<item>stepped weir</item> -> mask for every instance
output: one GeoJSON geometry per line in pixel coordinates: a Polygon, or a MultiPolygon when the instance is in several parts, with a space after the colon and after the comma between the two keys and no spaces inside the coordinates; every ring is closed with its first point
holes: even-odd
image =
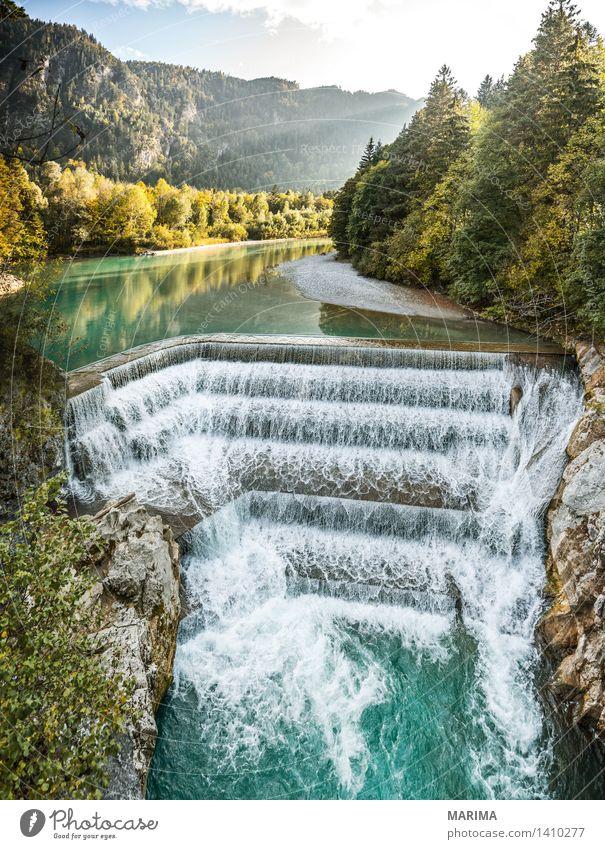
{"type": "Polygon", "coordinates": [[[533,636],[545,585],[542,520],[561,473],[566,441],[582,405],[577,375],[556,356],[506,352],[422,350],[350,340],[189,340],[72,373],[66,419],[66,446],[73,497],[83,506],[132,492],[149,508],[184,519],[183,576],[188,612],[182,624],[173,687],[160,719],[160,737],[150,780],[151,796],[276,797],[524,798],[548,795],[549,733],[534,683],[537,655],[533,636]]]}

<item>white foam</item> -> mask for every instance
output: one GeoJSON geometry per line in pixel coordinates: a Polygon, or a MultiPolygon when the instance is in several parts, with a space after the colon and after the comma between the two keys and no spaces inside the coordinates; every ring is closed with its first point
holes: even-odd
{"type": "Polygon", "coordinates": [[[218,512],[196,530],[184,569],[189,602],[197,609],[189,625],[204,628],[193,636],[186,626],[175,664],[177,685],[194,687],[201,702],[210,707],[207,743],[236,768],[241,757],[251,764],[285,727],[315,727],[342,786],[353,795],[361,789],[371,756],[362,728],[363,711],[384,701],[390,686],[388,670],[362,641],[350,652],[350,632],[394,635],[418,660],[443,661],[451,648],[451,630],[457,610],[476,649],[477,676],[470,694],[468,722],[480,730],[481,743],[470,743],[476,786],[481,795],[505,798],[546,795],[548,750],[543,743],[543,719],[532,678],[536,663],[534,635],[544,581],[542,515],[562,470],[566,440],[581,408],[577,380],[551,370],[538,372],[495,359],[477,360],[480,367],[457,370],[427,353],[431,368],[421,369],[415,356],[410,367],[194,359],[143,374],[129,366],[119,378],[71,408],[70,443],[75,486],[87,497],[109,497],[134,490],[142,501],[171,512],[218,512]],[[448,511],[389,506],[397,502],[447,505],[468,511],[466,516],[448,511]],[[510,390],[518,384],[524,392],[514,418],[507,416],[510,390]],[[243,497],[252,489],[275,490],[266,496],[243,497]]]}

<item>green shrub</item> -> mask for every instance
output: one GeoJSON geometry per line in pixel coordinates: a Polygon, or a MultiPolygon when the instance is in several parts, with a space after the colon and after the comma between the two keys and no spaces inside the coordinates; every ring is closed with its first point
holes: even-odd
{"type": "Polygon", "coordinates": [[[107,759],[116,752],[116,736],[121,728],[127,695],[120,679],[110,680],[108,670],[94,649],[91,634],[99,624],[90,608],[83,601],[93,582],[90,557],[96,546],[94,527],[88,520],[70,518],[59,495],[61,479],[56,477],[28,496],[17,518],[0,527],[0,752],[0,796],[4,798],[99,798],[107,783],[107,759]]]}

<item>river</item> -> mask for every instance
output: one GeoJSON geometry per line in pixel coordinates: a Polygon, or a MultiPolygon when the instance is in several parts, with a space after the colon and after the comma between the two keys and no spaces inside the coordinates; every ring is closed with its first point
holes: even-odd
{"type": "Polygon", "coordinates": [[[281,264],[323,253],[331,247],[327,240],[294,241],[236,246],[217,246],[172,254],[135,257],[112,257],[64,262],[55,272],[56,293],[49,301],[49,308],[57,311],[68,329],[60,345],[43,343],[43,351],[69,371],[137,345],[179,335],[225,332],[390,338],[442,343],[447,347],[458,342],[511,344],[532,342],[531,336],[496,324],[446,316],[405,315],[343,306],[305,298],[294,285],[287,265],[277,269],[281,264]]]}

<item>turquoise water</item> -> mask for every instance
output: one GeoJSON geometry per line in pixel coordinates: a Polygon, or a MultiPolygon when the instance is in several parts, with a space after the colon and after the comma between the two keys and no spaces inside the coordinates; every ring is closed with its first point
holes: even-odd
{"type": "Polygon", "coordinates": [[[287,269],[280,273],[270,270],[279,264],[323,252],[331,246],[327,240],[296,241],[228,247],[216,246],[203,250],[156,256],[118,257],[71,261],[55,267],[56,294],[49,300],[49,306],[65,320],[66,332],[62,345],[42,345],[46,354],[70,370],[144,343],[178,335],[235,332],[247,334],[277,334],[379,337],[442,342],[446,345],[457,341],[510,343],[532,341],[526,334],[487,322],[427,319],[340,307],[304,299],[287,278],[287,269]]]}
{"type": "MultiPolygon", "coordinates": [[[[349,703],[341,708],[349,715],[346,720],[338,716],[339,704],[323,705],[333,728],[327,728],[315,719],[313,706],[301,704],[299,712],[288,714],[284,699],[276,692],[273,706],[266,692],[261,700],[253,689],[243,695],[234,712],[218,712],[215,698],[200,702],[194,685],[186,685],[161,708],[158,717],[160,733],[149,785],[148,798],[332,799],[337,798],[381,799],[416,798],[482,798],[481,790],[473,780],[473,757],[470,745],[479,751],[483,743],[480,726],[467,723],[476,661],[476,648],[460,628],[448,638],[442,659],[419,647],[405,648],[399,635],[348,621],[334,622],[331,638],[338,642],[338,660],[354,678],[348,679],[349,703]],[[372,687],[373,671],[378,670],[386,683],[379,695],[372,687]],[[360,716],[356,726],[351,704],[355,699],[360,716]],[[239,733],[233,743],[225,738],[237,728],[239,733]],[[272,707],[279,708],[279,717],[273,716],[272,707]],[[247,711],[243,723],[238,711],[247,711]]],[[[297,612],[302,618],[306,635],[318,638],[304,618],[310,614],[302,602],[297,612]]],[[[276,673],[272,683],[277,691],[288,685],[276,673]]],[[[294,666],[298,656],[293,654],[286,666],[294,666]]],[[[288,626],[303,629],[298,618],[295,625],[288,619],[288,626]]],[[[287,637],[279,632],[272,637],[287,637]]]]}

